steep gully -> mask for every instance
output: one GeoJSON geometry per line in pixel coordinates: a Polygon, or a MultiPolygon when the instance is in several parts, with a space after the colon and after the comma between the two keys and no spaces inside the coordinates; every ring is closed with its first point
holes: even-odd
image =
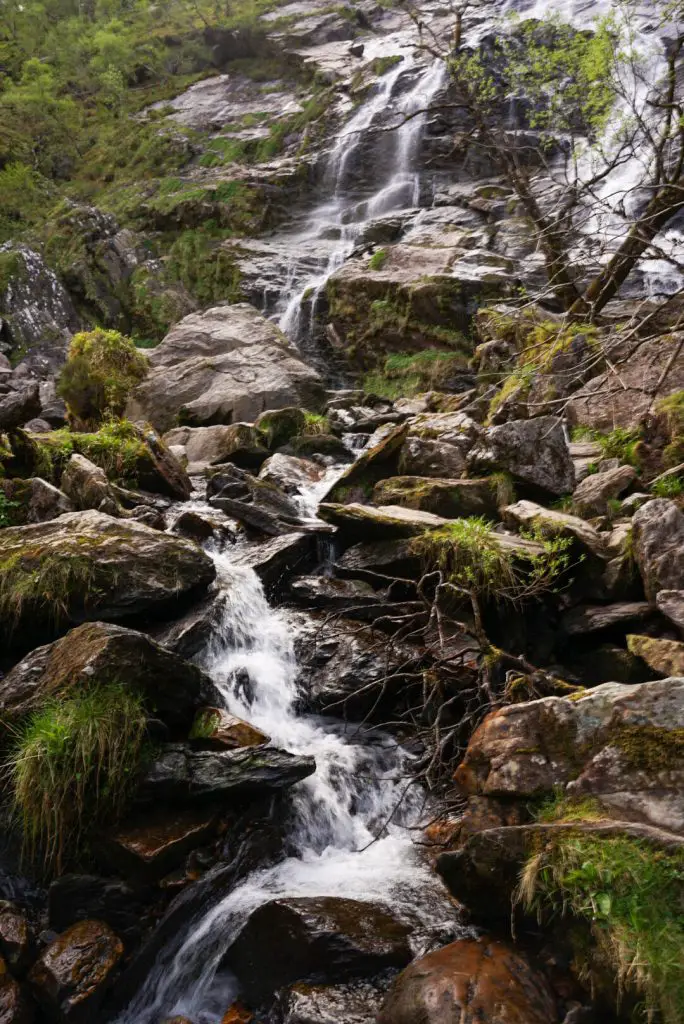
{"type": "MultiPolygon", "coordinates": [[[[284,610],[270,607],[255,572],[236,565],[231,551],[213,550],[222,589],[223,621],[201,659],[219,687],[227,709],[265,731],[277,746],[296,753],[314,754],[317,772],[292,790],[287,842],[289,856],[274,866],[258,870],[226,893],[200,907],[192,923],[165,948],[140,991],[117,1020],[117,1024],[152,1024],[181,1013],[198,1024],[213,1024],[240,991],[237,980],[220,967],[225,953],[253,909],[277,896],[341,896],[387,904],[414,925],[415,953],[428,949],[432,932],[453,936],[463,930],[440,883],[417,854],[410,831],[428,816],[420,788],[408,785],[410,756],[387,735],[357,732],[356,727],[299,713],[296,702],[301,690],[295,654],[296,617],[284,610]],[[251,684],[248,696],[238,682],[247,672],[251,684]]],[[[442,62],[427,64],[410,54],[382,78],[376,92],[347,120],[327,156],[324,174],[325,200],[310,213],[303,228],[290,238],[292,255],[283,286],[268,310],[306,355],[312,338],[317,302],[330,275],[344,263],[371,222],[383,215],[429,207],[431,200],[418,169],[418,155],[429,106],[444,83],[442,62]],[[392,155],[374,193],[362,195],[349,186],[353,167],[368,136],[389,106],[399,127],[389,135],[392,155]]],[[[568,1],[559,7],[540,0],[524,12],[538,17],[552,10],[569,20],[601,14],[606,4],[568,1]]],[[[316,503],[335,475],[334,468],[301,499],[303,512],[315,518],[316,503]]],[[[491,26],[490,20],[481,17],[473,29],[473,41],[491,26]]],[[[525,4],[490,4],[489,15],[525,4]]],[[[655,265],[649,270],[662,286],[663,267],[655,265]]],[[[629,187],[628,168],[614,191],[629,187]]]]}

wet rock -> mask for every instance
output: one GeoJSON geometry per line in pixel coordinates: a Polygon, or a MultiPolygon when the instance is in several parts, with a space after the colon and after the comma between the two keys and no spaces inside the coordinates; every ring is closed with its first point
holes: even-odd
{"type": "Polygon", "coordinates": [[[15,979],[10,975],[4,962],[0,958],[0,1021],[4,1024],[33,1024],[35,1016],[35,1006],[15,979]]]}
{"type": "Polygon", "coordinates": [[[263,745],[270,743],[270,738],[254,726],[222,709],[216,708],[202,708],[198,712],[190,732],[190,744],[196,750],[229,750],[263,745]]]}
{"type": "Polygon", "coordinates": [[[391,404],[385,403],[378,406],[356,406],[352,405],[343,409],[333,409],[328,412],[327,417],[332,429],[338,433],[354,433],[371,434],[380,427],[387,424],[398,424],[406,420],[406,414],[392,408],[391,404]]]}
{"type": "Polygon", "coordinates": [[[240,1003],[234,1003],[228,1009],[221,1019],[221,1024],[252,1024],[255,1020],[254,1015],[240,1003]]]}
{"type": "Polygon", "coordinates": [[[75,924],[52,942],[44,951],[31,970],[28,977],[34,995],[47,1014],[65,1021],[87,1021],[92,1020],[123,954],[123,945],[109,926],[102,922],[90,920],[75,924]]]}
{"type": "Polygon", "coordinates": [[[46,523],[22,527],[10,527],[0,531],[0,560],[11,565],[13,585],[22,589],[23,601],[9,604],[2,627],[15,646],[26,644],[29,632],[31,646],[62,631],[71,623],[87,620],[114,619],[144,612],[160,612],[194,593],[201,593],[215,577],[215,569],[210,557],[188,541],[167,535],[131,520],[123,521],[93,510],[85,512],[68,513],[46,523]],[[47,602],[41,574],[53,572],[62,590],[58,603],[47,602]]]}
{"type": "Polygon", "coordinates": [[[402,538],[415,537],[427,529],[443,527],[449,521],[441,517],[418,510],[405,509],[398,506],[385,506],[380,508],[356,503],[345,505],[325,502],[319,506],[318,513],[320,518],[335,525],[346,539],[358,540],[373,539],[382,540],[389,537],[402,538]]]}
{"type": "Polygon", "coordinates": [[[384,600],[385,595],[376,592],[368,583],[357,580],[336,579],[328,576],[299,577],[290,583],[290,593],[296,601],[308,607],[330,611],[347,612],[353,608],[376,605],[384,600]]]}
{"type": "Polygon", "coordinates": [[[495,518],[497,513],[496,490],[489,479],[464,480],[400,476],[378,481],[373,490],[372,500],[379,505],[393,505],[426,511],[448,518],[479,516],[495,518]]]}
{"type": "Polygon", "coordinates": [[[646,626],[654,622],[654,609],[646,602],[622,602],[610,605],[592,605],[578,606],[565,614],[562,619],[562,627],[569,636],[581,636],[616,629],[623,631],[642,625],[646,626]]]}
{"type": "MultiPolygon", "coordinates": [[[[11,353],[24,366],[44,377],[59,369],[64,362],[70,337],[81,326],[75,309],[68,294],[53,271],[47,266],[39,254],[25,245],[18,245],[8,242],[0,247],[3,260],[13,264],[13,269],[0,296],[0,333],[3,343],[3,351],[11,353]]],[[[40,409],[31,415],[39,416],[40,409]]]]}
{"type": "Polygon", "coordinates": [[[417,579],[420,567],[420,561],[413,551],[409,540],[390,540],[371,543],[358,543],[347,549],[335,562],[335,571],[341,577],[365,579],[369,582],[373,582],[380,578],[389,578],[417,579]]]}
{"type": "Polygon", "coordinates": [[[312,567],[316,560],[316,533],[305,533],[291,532],[281,536],[275,537],[262,543],[250,545],[237,552],[234,559],[234,564],[248,566],[254,570],[269,591],[280,590],[291,576],[312,567]]]}
{"type": "Polygon", "coordinates": [[[334,502],[342,500],[353,500],[363,495],[368,485],[373,483],[379,478],[392,475],[398,460],[398,454],[407,435],[408,425],[403,425],[389,428],[382,438],[369,446],[355,462],[341,476],[324,497],[325,502],[334,502]]]}
{"type": "Polygon", "coordinates": [[[150,372],[131,398],[127,412],[128,418],[149,420],[157,429],[168,432],[180,417],[181,423],[198,426],[220,423],[252,422],[266,409],[296,405],[314,409],[323,402],[323,385],[315,371],[301,362],[287,340],[275,326],[246,304],[215,307],[186,317],[176,325],[150,356],[150,372]]]}
{"type": "Polygon", "coordinates": [[[637,484],[638,480],[636,472],[632,466],[620,466],[615,469],[590,475],[585,478],[573,492],[573,503],[580,515],[589,517],[603,515],[607,513],[610,501],[622,497],[630,488],[634,488],[637,484]]]}
{"type": "Polygon", "coordinates": [[[0,398],[0,429],[3,433],[10,432],[23,425],[28,421],[38,416],[41,410],[38,385],[34,383],[10,392],[0,398]]]}
{"type": "Polygon", "coordinates": [[[272,450],[286,444],[293,438],[306,432],[307,421],[306,412],[298,407],[287,407],[289,408],[271,409],[264,412],[255,420],[254,427],[264,436],[267,447],[272,450]]]}
{"type": "Polygon", "coordinates": [[[17,906],[7,901],[0,901],[0,953],[15,974],[22,975],[31,965],[35,957],[35,942],[33,933],[26,916],[17,906]]]}
{"type": "Polygon", "coordinates": [[[181,744],[165,746],[149,767],[136,793],[136,800],[142,803],[169,802],[173,805],[210,799],[224,800],[246,795],[253,796],[289,787],[316,771],[313,757],[294,755],[275,748],[243,749],[231,751],[197,751],[181,744]]]}
{"type": "Polygon", "coordinates": [[[254,911],[227,953],[226,963],[240,979],[247,1004],[256,1006],[265,1003],[277,989],[297,981],[322,979],[331,982],[372,975],[388,967],[402,967],[411,960],[411,953],[407,939],[411,929],[379,905],[335,897],[302,897],[272,900],[254,911]]]}
{"type": "Polygon", "coordinates": [[[604,683],[577,699],[554,697],[507,707],[488,715],[471,738],[466,754],[454,777],[459,788],[464,794],[487,797],[524,799],[553,792],[556,787],[574,796],[592,795],[614,815],[684,835],[684,771],[682,767],[680,731],[684,722],[684,678],[672,678],[628,686],[616,683],[604,683]]]}
{"type": "Polygon", "coordinates": [[[458,940],[418,960],[407,968],[394,982],[378,1019],[379,1024],[460,1024],[468,1019],[484,1024],[561,1024],[554,996],[546,979],[523,957],[504,944],[486,938],[458,940]]]}
{"type": "Polygon", "coordinates": [[[218,517],[213,518],[195,511],[184,511],[175,521],[173,525],[173,532],[186,536],[199,542],[215,539],[235,543],[236,537],[232,529],[218,517]]]}
{"type": "Polygon", "coordinates": [[[656,597],[656,604],[660,612],[684,635],[684,590],[660,590],[656,597]]]}
{"type": "Polygon", "coordinates": [[[679,676],[684,677],[684,643],[666,639],[635,635],[627,635],[628,650],[634,655],[642,659],[653,672],[662,677],[679,676]]]}
{"type": "Polygon", "coordinates": [[[116,517],[120,511],[118,503],[104,471],[80,454],[73,454],[69,459],[61,478],[61,488],[77,510],[95,509],[116,517]]]}
{"type": "Polygon", "coordinates": [[[503,509],[502,517],[505,524],[514,528],[523,528],[527,530],[537,528],[550,538],[561,537],[572,539],[584,553],[601,558],[607,555],[606,546],[603,538],[596,529],[580,517],[545,508],[531,501],[520,501],[503,509]]]}
{"type": "Polygon", "coordinates": [[[644,589],[649,600],[654,602],[659,591],[684,589],[684,514],[675,502],[665,499],[654,499],[638,510],[632,519],[635,557],[644,583],[644,589]]]}
{"type": "Polygon", "coordinates": [[[48,892],[48,915],[50,927],[57,932],[61,932],[79,921],[94,920],[103,921],[118,935],[129,941],[134,941],[141,935],[152,894],[148,888],[133,887],[120,879],[82,874],[67,874],[61,876],[51,883],[48,892]]]}
{"type": "Polygon", "coordinates": [[[187,659],[193,658],[206,648],[211,639],[221,627],[225,606],[213,585],[209,590],[209,595],[196,604],[188,611],[171,623],[150,630],[152,636],[159,644],[181,657],[187,659]]]}
{"type": "Polygon", "coordinates": [[[144,634],[117,625],[95,622],[84,624],[72,630],[64,637],[48,646],[36,649],[6,674],[0,693],[0,712],[18,717],[53,695],[61,695],[74,686],[88,687],[113,678],[120,679],[144,695],[147,708],[175,730],[182,730],[197,708],[214,698],[215,690],[210,678],[199,668],[166,650],[144,634]]]}
{"type": "Polygon", "coordinates": [[[445,441],[415,436],[408,436],[402,448],[397,469],[401,475],[418,475],[426,477],[458,478],[466,472],[467,465],[464,452],[458,447],[445,441]]]}
{"type": "Polygon", "coordinates": [[[321,466],[311,461],[277,453],[270,457],[263,465],[259,473],[259,478],[280,488],[285,494],[292,495],[300,494],[322,478],[324,471],[321,466]]]}
{"type": "Polygon", "coordinates": [[[203,807],[159,807],[146,810],[144,815],[136,814],[130,816],[102,838],[97,847],[98,857],[110,868],[137,884],[157,881],[182,863],[189,852],[207,843],[215,834],[218,820],[218,812],[215,806],[203,807]]]}
{"type": "Polygon", "coordinates": [[[544,416],[529,420],[516,420],[487,429],[484,441],[470,452],[469,463],[474,466],[507,471],[519,482],[543,493],[559,497],[572,491],[575,485],[574,468],[561,420],[552,416],[544,416]]]}
{"type": "Polygon", "coordinates": [[[376,979],[357,979],[350,984],[329,985],[295,984],[279,995],[273,1014],[273,1024],[376,1024],[376,1019],[391,980],[387,974],[376,979]]]}

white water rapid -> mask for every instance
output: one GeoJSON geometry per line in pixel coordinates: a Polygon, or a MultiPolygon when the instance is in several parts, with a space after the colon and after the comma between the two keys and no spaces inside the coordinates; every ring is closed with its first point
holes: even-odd
{"type": "Polygon", "coordinates": [[[316,773],[291,789],[287,845],[292,854],[273,867],[257,871],[200,914],[184,935],[164,951],[141,991],[118,1020],[118,1024],[156,1024],[175,1015],[186,1015],[196,1024],[216,1024],[239,991],[235,979],[219,970],[223,955],[253,910],[277,896],[337,896],[383,903],[416,926],[415,941],[419,944],[440,929],[453,933],[457,920],[437,878],[417,854],[409,827],[418,823],[425,811],[422,791],[408,783],[409,756],[388,736],[358,733],[357,727],[298,713],[295,705],[300,692],[294,647],[298,616],[270,607],[254,570],[233,565],[230,551],[213,553],[218,572],[224,620],[201,661],[220,689],[227,709],[265,732],[280,749],[316,757],[316,773]],[[239,682],[246,672],[251,680],[248,697],[239,682]]]}

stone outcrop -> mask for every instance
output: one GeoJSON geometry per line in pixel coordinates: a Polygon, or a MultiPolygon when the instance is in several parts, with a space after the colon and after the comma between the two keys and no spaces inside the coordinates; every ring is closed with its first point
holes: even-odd
{"type": "Polygon", "coordinates": [[[514,420],[498,426],[488,428],[482,441],[469,454],[469,465],[491,470],[496,469],[508,472],[519,482],[543,494],[558,497],[570,493],[575,487],[574,466],[561,421],[554,416],[543,416],[528,420],[514,420]]]}
{"type": "Polygon", "coordinates": [[[46,948],[29,973],[29,982],[36,999],[49,1015],[59,1020],[85,1022],[92,1020],[123,954],[123,943],[104,922],[88,920],[74,925],[56,939],[46,948]]]}
{"type": "Polygon", "coordinates": [[[301,405],[314,409],[321,404],[323,396],[322,384],[316,372],[300,361],[285,338],[271,322],[262,317],[250,306],[242,304],[220,306],[190,315],[177,324],[150,356],[150,372],[130,400],[127,412],[128,418],[149,420],[158,430],[169,431],[179,420],[192,426],[205,426],[254,420],[264,410],[286,405],[301,405]]]}
{"type": "Polygon", "coordinates": [[[583,479],[573,493],[573,504],[579,514],[587,517],[605,515],[610,501],[621,497],[637,485],[637,474],[632,466],[619,466],[617,468],[589,475],[583,479]]]}
{"type": "Polygon", "coordinates": [[[119,515],[119,505],[104,471],[80,454],[74,454],[70,458],[61,477],[61,488],[77,510],[94,509],[115,516],[119,515]]]}
{"type": "Polygon", "coordinates": [[[644,584],[647,597],[654,603],[660,590],[676,590],[684,588],[684,514],[675,502],[665,499],[654,499],[638,509],[633,518],[634,552],[644,584]]]}

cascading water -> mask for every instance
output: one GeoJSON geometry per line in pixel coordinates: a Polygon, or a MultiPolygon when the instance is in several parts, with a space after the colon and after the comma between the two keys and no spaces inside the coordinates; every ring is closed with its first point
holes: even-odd
{"type": "Polygon", "coordinates": [[[255,571],[232,564],[231,554],[215,553],[224,619],[201,660],[222,694],[227,709],[265,732],[279,748],[316,757],[316,773],[292,789],[288,839],[291,855],[275,866],[254,873],[196,919],[174,945],[166,949],[137,997],[118,1020],[118,1024],[152,1024],[181,1013],[199,1024],[215,1024],[239,990],[235,979],[219,969],[225,953],[253,909],[278,896],[337,896],[390,904],[394,913],[422,927],[424,938],[440,928],[456,931],[456,914],[444,895],[438,880],[418,856],[407,827],[418,823],[424,811],[424,794],[410,782],[410,757],[391,738],[380,734],[360,734],[342,723],[297,713],[299,690],[294,646],[296,618],[269,606],[255,571]],[[242,685],[248,675],[249,687],[242,685]]]}

